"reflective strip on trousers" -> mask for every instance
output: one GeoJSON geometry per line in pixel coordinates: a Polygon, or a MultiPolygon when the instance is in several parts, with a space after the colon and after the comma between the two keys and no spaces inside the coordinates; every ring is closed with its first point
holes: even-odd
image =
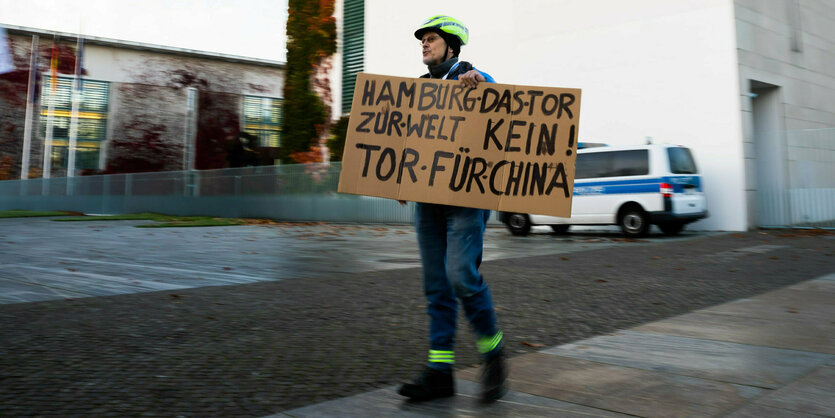
{"type": "Polygon", "coordinates": [[[454,351],[429,350],[429,362],[440,363],[454,363],[454,351]]]}
{"type": "Polygon", "coordinates": [[[503,334],[500,330],[498,333],[493,336],[480,338],[477,342],[477,345],[479,353],[484,354],[488,353],[492,351],[498,347],[502,340],[503,334]]]}

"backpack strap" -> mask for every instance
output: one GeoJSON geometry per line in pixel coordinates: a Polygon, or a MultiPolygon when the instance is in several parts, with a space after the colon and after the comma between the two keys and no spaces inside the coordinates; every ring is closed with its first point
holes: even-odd
{"type": "Polygon", "coordinates": [[[452,79],[457,77],[473,69],[474,68],[472,64],[466,61],[460,61],[459,64],[456,69],[455,74],[451,74],[448,78],[452,79]]]}

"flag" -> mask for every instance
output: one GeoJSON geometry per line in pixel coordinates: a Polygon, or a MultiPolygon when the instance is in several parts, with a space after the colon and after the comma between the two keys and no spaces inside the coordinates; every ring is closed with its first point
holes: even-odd
{"type": "Polygon", "coordinates": [[[57,35],[53,40],[51,55],[50,68],[50,82],[51,90],[54,94],[57,89],[58,63],[58,56],[57,35]]]}
{"type": "MultiPolygon", "coordinates": [[[[83,63],[84,39],[79,33],[76,51],[76,58],[75,65],[74,74],[77,79],[80,79],[82,75],[83,67],[82,65],[83,63]]],[[[79,87],[80,89],[80,82],[79,87]]]]}
{"type": "Polygon", "coordinates": [[[84,44],[85,44],[83,36],[79,33],[77,40],[77,45],[75,59],[74,75],[75,79],[73,86],[72,94],[75,95],[74,100],[81,100],[83,87],[82,83],[83,63],[84,44]]]}
{"type": "Polygon", "coordinates": [[[15,70],[15,67],[12,60],[12,56],[9,47],[7,39],[6,32],[5,28],[0,27],[0,74],[6,73],[15,70]]]}
{"type": "MultiPolygon", "coordinates": [[[[76,50],[72,98],[72,110],[70,123],[67,173],[67,177],[73,177],[75,172],[76,164],[76,153],[78,130],[78,114],[82,96],[82,62],[84,41],[82,36],[79,33],[76,50]]],[[[72,186],[68,183],[68,188],[72,186]]],[[[72,190],[68,189],[68,193],[72,190]]]]}

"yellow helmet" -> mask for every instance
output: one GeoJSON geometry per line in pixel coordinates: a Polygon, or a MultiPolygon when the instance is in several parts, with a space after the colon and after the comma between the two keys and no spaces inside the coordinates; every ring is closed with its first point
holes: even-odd
{"type": "Polygon", "coordinates": [[[415,32],[415,37],[420,40],[425,33],[429,31],[439,31],[457,38],[461,45],[466,45],[469,37],[467,28],[461,21],[449,16],[443,15],[436,15],[425,21],[415,32]]]}

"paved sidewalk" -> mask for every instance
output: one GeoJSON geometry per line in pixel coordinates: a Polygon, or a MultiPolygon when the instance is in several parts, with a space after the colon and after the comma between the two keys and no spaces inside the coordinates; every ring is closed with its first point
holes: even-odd
{"type": "MultiPolygon", "coordinates": [[[[282,223],[212,228],[134,228],[151,221],[97,221],[94,217],[84,222],[57,222],[49,218],[0,218],[0,304],[31,302],[161,291],[169,291],[210,286],[224,286],[351,273],[410,268],[420,266],[414,227],[407,225],[372,225],[309,223],[282,223]]],[[[504,228],[490,227],[486,234],[484,261],[505,259],[510,257],[559,254],[616,246],[682,241],[708,234],[687,232],[675,238],[657,235],[639,241],[622,239],[617,233],[590,234],[578,233],[562,236],[538,233],[527,237],[514,237],[504,228]]]]}
{"type": "Polygon", "coordinates": [[[627,416],[657,417],[698,416],[764,417],[802,417],[835,416],[835,273],[819,279],[625,330],[512,358],[509,394],[495,404],[483,405],[477,399],[479,370],[474,368],[457,372],[458,397],[412,404],[396,394],[396,386],[293,410],[271,417],[376,416],[417,417],[421,416],[604,417],[627,416]]]}

